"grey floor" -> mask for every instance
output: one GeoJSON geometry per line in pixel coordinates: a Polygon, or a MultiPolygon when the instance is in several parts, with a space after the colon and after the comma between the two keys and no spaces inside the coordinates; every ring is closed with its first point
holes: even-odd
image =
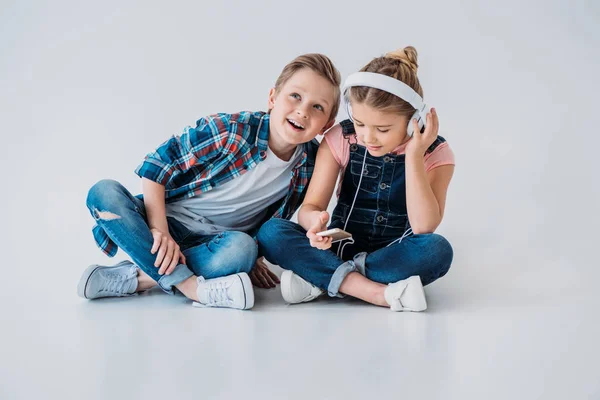
{"type": "MultiPolygon", "coordinates": [[[[75,297],[74,281],[61,297],[20,296],[12,300],[20,312],[3,315],[1,375],[3,399],[61,398],[105,399],[110,398],[239,398],[276,399],[409,398],[440,399],[600,399],[598,295],[590,280],[574,277],[539,280],[534,275],[521,280],[484,280],[466,285],[461,280],[469,266],[455,265],[451,274],[426,289],[430,309],[423,313],[396,313],[354,300],[325,299],[302,305],[285,305],[278,290],[256,290],[256,306],[250,311],[194,308],[182,297],[171,297],[156,289],[134,298],[87,301],[75,297]]],[[[598,271],[588,277],[600,278],[598,271]]]]}

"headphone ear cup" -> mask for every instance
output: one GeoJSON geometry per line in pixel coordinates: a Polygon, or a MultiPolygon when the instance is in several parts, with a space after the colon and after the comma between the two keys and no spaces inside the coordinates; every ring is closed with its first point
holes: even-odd
{"type": "Polygon", "coordinates": [[[349,119],[353,122],[354,122],[352,115],[352,110],[348,93],[348,91],[346,91],[343,96],[343,100],[345,104],[347,114],[349,119]]]}
{"type": "Polygon", "coordinates": [[[419,115],[419,123],[420,131],[422,134],[425,130],[426,126],[426,122],[427,114],[431,112],[430,109],[430,107],[425,104],[423,110],[419,115]]]}

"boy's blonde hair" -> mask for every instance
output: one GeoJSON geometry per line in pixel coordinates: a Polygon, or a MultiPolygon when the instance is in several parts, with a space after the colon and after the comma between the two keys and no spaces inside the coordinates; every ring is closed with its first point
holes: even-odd
{"type": "Polygon", "coordinates": [[[277,79],[275,85],[275,90],[278,94],[283,85],[298,71],[303,68],[307,68],[321,76],[331,83],[334,89],[334,97],[332,107],[330,114],[329,121],[333,120],[337,115],[339,109],[340,99],[340,93],[341,75],[330,59],[325,55],[317,53],[310,53],[299,56],[286,65],[277,79]]]}
{"type": "MultiPolygon", "coordinates": [[[[381,57],[375,58],[359,71],[378,73],[392,77],[401,81],[409,86],[423,98],[423,91],[418,79],[417,74],[418,65],[417,60],[417,52],[415,48],[411,46],[410,46],[390,52],[381,57]]],[[[350,87],[350,99],[358,103],[367,105],[373,108],[381,111],[398,113],[409,118],[414,114],[415,108],[404,100],[390,93],[374,88],[362,86],[350,87]]]]}

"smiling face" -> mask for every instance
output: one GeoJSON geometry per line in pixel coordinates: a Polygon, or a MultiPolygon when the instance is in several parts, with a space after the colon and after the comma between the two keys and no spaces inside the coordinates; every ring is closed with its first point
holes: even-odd
{"type": "Polygon", "coordinates": [[[326,79],[308,68],[302,68],[293,74],[278,91],[271,89],[269,96],[270,122],[270,134],[273,140],[290,145],[296,145],[310,141],[318,134],[322,133],[332,125],[333,121],[330,117],[335,98],[334,86],[326,79]]]}
{"type": "Polygon", "coordinates": [[[354,102],[352,105],[352,115],[356,132],[359,138],[366,146],[369,152],[372,156],[379,157],[391,152],[397,147],[410,139],[407,135],[408,118],[395,112],[383,111],[378,110],[363,103],[358,103],[354,102]]]}

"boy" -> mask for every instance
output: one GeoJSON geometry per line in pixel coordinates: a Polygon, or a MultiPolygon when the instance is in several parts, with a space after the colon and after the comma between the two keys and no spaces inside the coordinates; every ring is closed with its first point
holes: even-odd
{"type": "Polygon", "coordinates": [[[263,223],[271,217],[290,218],[300,204],[312,173],[318,144],[314,138],[332,126],[339,107],[340,74],[327,57],[320,54],[305,54],[286,65],[269,94],[268,102],[269,112],[242,112],[235,114],[217,114],[198,120],[195,128],[188,127],[181,136],[174,136],[148,155],[135,172],[142,178],[143,197],[134,197],[118,182],[107,180],[100,181],[89,190],[87,205],[97,224],[94,228],[94,236],[100,248],[109,256],[115,256],[119,245],[132,259],[110,267],[93,265],[85,271],[78,285],[78,295],[88,299],[129,296],[157,285],[171,295],[174,287],[199,306],[250,309],[255,301],[249,274],[255,263],[258,251],[253,235],[263,223]]]}

